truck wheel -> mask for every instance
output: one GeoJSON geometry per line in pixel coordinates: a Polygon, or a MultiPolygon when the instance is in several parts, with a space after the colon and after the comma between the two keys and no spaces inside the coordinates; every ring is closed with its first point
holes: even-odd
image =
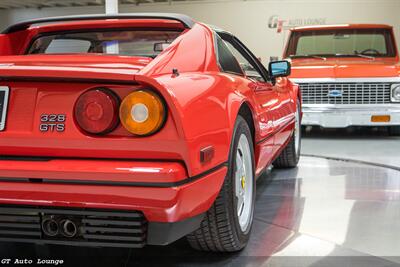
{"type": "Polygon", "coordinates": [[[252,226],[255,200],[255,182],[254,151],[252,137],[249,127],[245,120],[239,115],[235,124],[233,139],[231,146],[228,164],[228,172],[220,192],[212,207],[208,211],[199,229],[187,236],[188,243],[195,249],[204,251],[227,252],[231,252],[238,251],[244,248],[248,242],[252,226]]]}
{"type": "Polygon", "coordinates": [[[298,101],[297,106],[297,110],[295,116],[295,128],[292,136],[290,141],[275,161],[274,160],[273,166],[277,168],[293,168],[297,166],[300,157],[301,145],[301,128],[300,109],[300,105],[298,101]]]}
{"type": "Polygon", "coordinates": [[[392,136],[400,136],[400,126],[389,126],[389,135],[392,136]]]}

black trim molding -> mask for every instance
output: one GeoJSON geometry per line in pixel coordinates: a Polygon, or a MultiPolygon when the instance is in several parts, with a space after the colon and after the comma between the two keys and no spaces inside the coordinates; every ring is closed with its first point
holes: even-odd
{"type": "Polygon", "coordinates": [[[183,180],[176,182],[161,182],[157,183],[143,182],[133,182],[111,181],[87,180],[72,180],[58,179],[36,178],[0,177],[0,182],[8,182],[31,183],[59,184],[70,185],[80,185],[103,186],[111,186],[134,187],[152,187],[165,188],[181,186],[186,184],[191,183],[219,170],[220,169],[228,166],[228,162],[224,162],[204,172],[194,176],[189,177],[183,180]]]}
{"type": "Polygon", "coordinates": [[[95,20],[118,19],[165,19],[178,21],[182,23],[185,28],[192,28],[195,23],[192,18],[186,15],[181,14],[169,13],[122,13],[124,14],[108,15],[101,14],[91,15],[83,15],[71,16],[53,17],[45,18],[29,20],[20,22],[13,25],[4,30],[1,34],[7,34],[28,29],[32,25],[39,24],[54,23],[63,22],[80,21],[95,20]]]}
{"type": "Polygon", "coordinates": [[[47,82],[51,83],[54,82],[77,83],[103,84],[107,84],[128,85],[138,85],[140,84],[136,82],[132,80],[133,81],[126,80],[100,79],[81,78],[61,77],[39,77],[19,76],[0,76],[0,81],[24,82],[47,82]]]}
{"type": "Polygon", "coordinates": [[[148,222],[148,228],[147,245],[167,245],[187,235],[196,230],[200,227],[202,221],[205,216],[205,212],[196,216],[180,221],[171,223],[159,222],[148,222]]]}

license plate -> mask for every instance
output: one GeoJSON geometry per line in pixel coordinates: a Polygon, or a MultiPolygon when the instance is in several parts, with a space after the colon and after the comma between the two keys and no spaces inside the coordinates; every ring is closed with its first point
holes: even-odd
{"type": "Polygon", "coordinates": [[[376,123],[383,122],[390,122],[391,120],[391,116],[389,115],[375,115],[371,116],[371,122],[378,122],[376,123]]]}
{"type": "Polygon", "coordinates": [[[3,131],[5,127],[6,118],[8,101],[9,95],[9,88],[4,86],[0,86],[0,131],[3,131]]]}

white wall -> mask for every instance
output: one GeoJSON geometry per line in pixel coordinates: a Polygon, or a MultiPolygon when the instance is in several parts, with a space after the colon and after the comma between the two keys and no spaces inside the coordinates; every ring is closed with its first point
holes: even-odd
{"type": "MultiPolygon", "coordinates": [[[[258,56],[263,58],[263,63],[267,62],[270,56],[281,56],[283,49],[284,39],[287,34],[286,30],[282,33],[277,33],[277,29],[272,29],[268,27],[270,17],[275,15],[284,21],[285,28],[298,24],[319,23],[333,24],[346,23],[382,23],[394,25],[397,36],[400,36],[400,0],[269,0],[242,0],[212,1],[205,0],[192,3],[159,4],[127,5],[120,5],[120,12],[172,12],[188,14],[197,20],[218,26],[234,33],[258,56]]],[[[63,15],[97,13],[104,13],[104,7],[76,7],[74,8],[54,8],[32,9],[16,9],[0,12],[0,23],[2,27],[20,20],[32,18],[63,15]]]]}

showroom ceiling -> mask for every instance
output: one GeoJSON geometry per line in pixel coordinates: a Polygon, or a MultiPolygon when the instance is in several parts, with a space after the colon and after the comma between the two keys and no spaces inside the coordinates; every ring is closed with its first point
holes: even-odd
{"type": "MultiPolygon", "coordinates": [[[[105,0],[0,0],[0,9],[25,8],[35,8],[56,7],[81,6],[99,6],[104,5],[105,0]]],[[[155,3],[167,3],[189,1],[202,1],[200,0],[119,0],[123,4],[132,4],[155,3]]]]}

